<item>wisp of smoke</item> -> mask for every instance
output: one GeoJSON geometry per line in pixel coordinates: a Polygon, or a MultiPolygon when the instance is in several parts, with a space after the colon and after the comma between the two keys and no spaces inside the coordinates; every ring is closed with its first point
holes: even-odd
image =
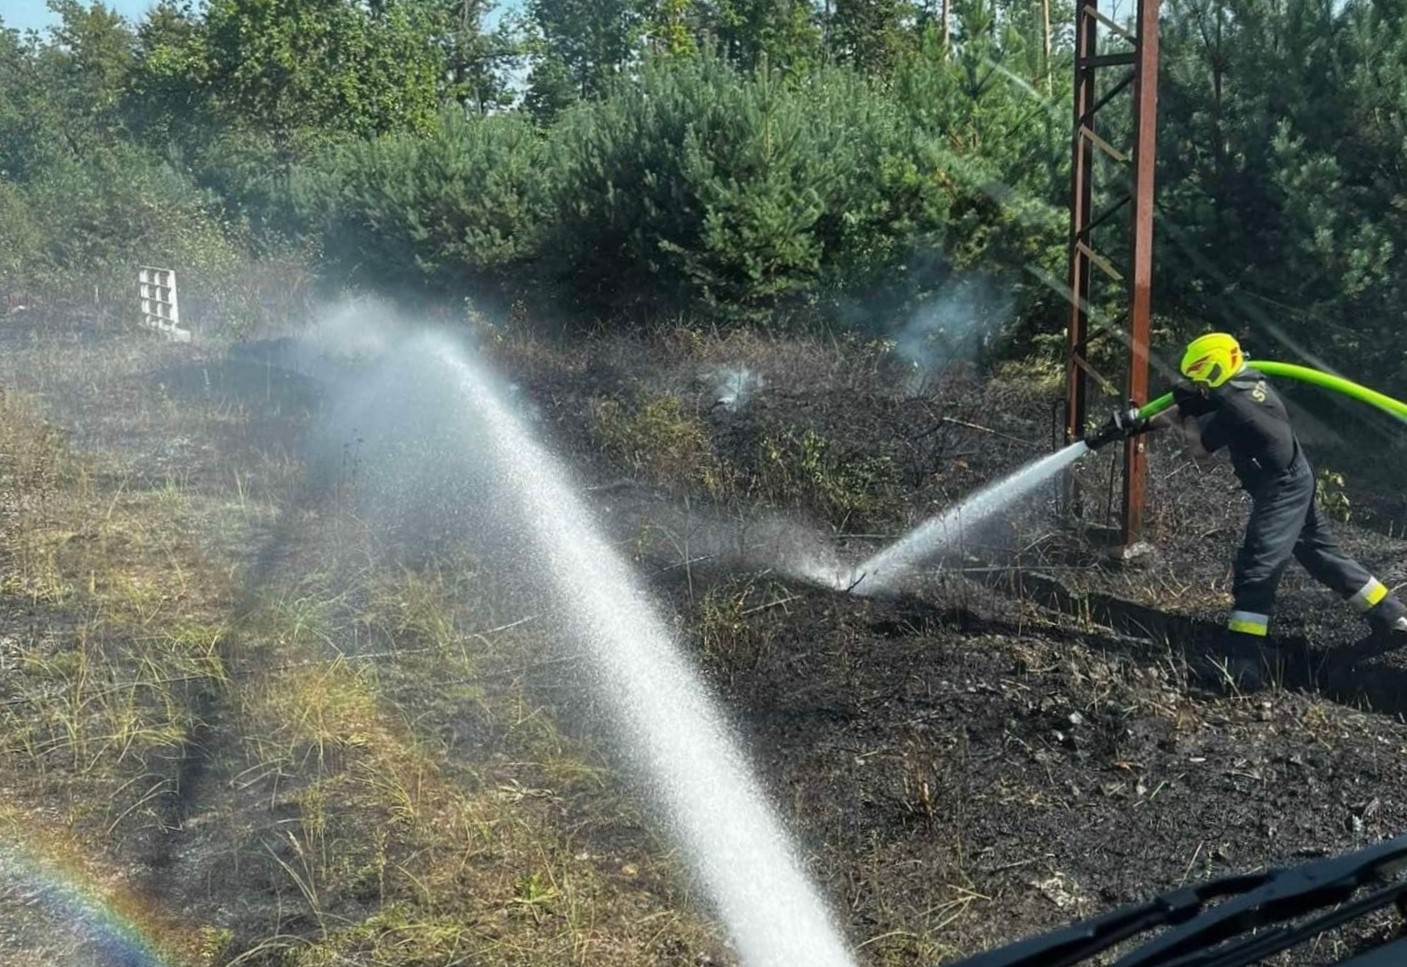
{"type": "Polygon", "coordinates": [[[910,391],[919,391],[931,377],[953,363],[974,360],[980,356],[1010,317],[1014,304],[1014,296],[995,287],[988,279],[978,277],[955,283],[917,309],[894,335],[896,353],[914,368],[908,387],[910,391]]]}

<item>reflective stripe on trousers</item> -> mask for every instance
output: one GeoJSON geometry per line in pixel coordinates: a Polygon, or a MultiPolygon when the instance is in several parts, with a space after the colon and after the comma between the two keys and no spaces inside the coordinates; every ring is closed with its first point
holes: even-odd
{"type": "Polygon", "coordinates": [[[1268,636],[1269,615],[1243,611],[1232,611],[1227,626],[1229,631],[1261,637],[1268,636]]]}
{"type": "Polygon", "coordinates": [[[1388,588],[1376,578],[1371,578],[1359,591],[1350,598],[1351,603],[1361,612],[1366,612],[1372,610],[1386,598],[1389,592],[1388,588]]]}

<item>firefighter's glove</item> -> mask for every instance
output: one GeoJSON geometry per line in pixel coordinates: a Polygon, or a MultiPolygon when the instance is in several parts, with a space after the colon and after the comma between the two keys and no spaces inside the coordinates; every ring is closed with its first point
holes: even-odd
{"type": "Polygon", "coordinates": [[[1172,395],[1182,417],[1203,415],[1206,411],[1209,403],[1204,391],[1187,382],[1179,382],[1172,388],[1172,395]]]}

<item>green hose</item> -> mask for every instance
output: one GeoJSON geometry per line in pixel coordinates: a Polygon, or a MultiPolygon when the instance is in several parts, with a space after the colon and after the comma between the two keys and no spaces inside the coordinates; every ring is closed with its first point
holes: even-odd
{"type": "MultiPolygon", "coordinates": [[[[1351,381],[1306,367],[1284,363],[1251,361],[1248,365],[1270,376],[1280,376],[1298,380],[1330,390],[1379,408],[1402,419],[1407,419],[1407,404],[1351,381]]],[[[1139,411],[1139,417],[1150,418],[1171,407],[1174,401],[1173,395],[1169,393],[1150,402],[1139,411]]]]}

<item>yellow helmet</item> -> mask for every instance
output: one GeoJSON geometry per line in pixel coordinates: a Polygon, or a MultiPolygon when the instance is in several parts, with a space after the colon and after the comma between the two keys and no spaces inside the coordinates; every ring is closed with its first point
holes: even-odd
{"type": "Polygon", "coordinates": [[[1240,345],[1234,337],[1225,333],[1211,333],[1197,338],[1188,346],[1180,367],[1182,375],[1194,382],[1214,388],[1222,385],[1243,368],[1245,361],[1240,345]]]}

